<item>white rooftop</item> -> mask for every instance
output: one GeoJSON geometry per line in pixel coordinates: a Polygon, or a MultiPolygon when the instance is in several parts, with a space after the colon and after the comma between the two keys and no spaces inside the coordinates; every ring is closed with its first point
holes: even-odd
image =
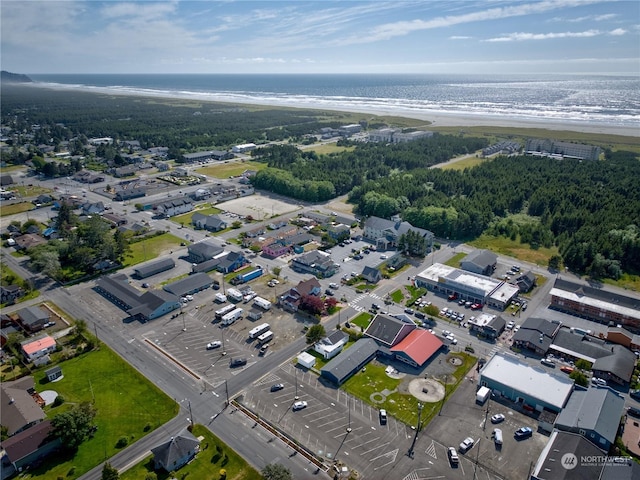
{"type": "Polygon", "coordinates": [[[516,357],[510,354],[496,353],[485,365],[481,371],[481,377],[486,378],[519,391],[531,398],[538,399],[560,409],[564,407],[573,389],[573,381],[568,377],[549,373],[541,367],[533,366],[521,361],[516,357]]]}
{"type": "Polygon", "coordinates": [[[550,295],[566,299],[575,302],[595,307],[599,309],[607,310],[640,320],[640,311],[632,308],[626,307],[613,303],[589,297],[588,295],[580,296],[576,293],[553,287],[550,292],[550,295]]]}
{"type": "Polygon", "coordinates": [[[500,280],[466,271],[438,263],[435,263],[418,274],[418,277],[435,282],[442,282],[450,285],[459,284],[465,286],[467,290],[472,291],[483,297],[491,296],[489,297],[503,302],[507,299],[512,298],[519,290],[517,286],[509,284],[500,280]]]}
{"type": "Polygon", "coordinates": [[[493,320],[496,318],[496,315],[486,313],[482,313],[477,316],[476,316],[474,320],[469,320],[469,323],[475,325],[479,327],[483,327],[487,325],[493,320]]]}

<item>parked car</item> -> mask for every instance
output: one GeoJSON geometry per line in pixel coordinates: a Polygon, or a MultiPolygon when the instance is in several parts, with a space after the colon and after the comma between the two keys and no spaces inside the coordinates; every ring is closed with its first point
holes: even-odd
{"type": "Polygon", "coordinates": [[[297,411],[306,408],[307,406],[308,405],[306,401],[297,401],[293,404],[292,409],[293,411],[297,411]]]}
{"type": "Polygon", "coordinates": [[[143,283],[142,282],[142,287],[144,288],[148,288],[150,287],[149,283],[145,283],[147,282],[143,283]]]}
{"type": "Polygon", "coordinates": [[[631,390],[629,393],[630,397],[636,400],[640,401],[640,389],[634,389],[636,390],[631,390]]]}
{"type": "Polygon", "coordinates": [[[231,368],[235,368],[241,366],[243,366],[247,364],[247,360],[244,358],[238,358],[236,359],[232,359],[230,362],[230,366],[231,368]]]}
{"type": "Polygon", "coordinates": [[[515,431],[514,436],[518,439],[524,439],[532,436],[533,430],[529,427],[521,427],[515,431]]]}
{"type": "Polygon", "coordinates": [[[570,374],[575,370],[571,367],[567,366],[563,366],[559,368],[561,369],[560,370],[565,373],[570,374]]]}
{"type": "Polygon", "coordinates": [[[326,289],[325,291],[325,295],[329,296],[333,296],[335,295],[333,291],[329,289],[326,289]]]}
{"type": "Polygon", "coordinates": [[[473,438],[469,437],[467,437],[461,443],[459,447],[459,449],[461,453],[465,453],[472,448],[475,442],[473,438]]]}
{"type": "Polygon", "coordinates": [[[209,350],[215,349],[220,347],[222,346],[222,342],[218,340],[214,340],[216,341],[211,342],[206,345],[206,349],[209,350]]]}
{"type": "Polygon", "coordinates": [[[500,423],[504,421],[505,419],[505,415],[501,413],[497,414],[496,414],[491,417],[491,422],[494,424],[500,423]]]}
{"type": "Polygon", "coordinates": [[[459,458],[457,453],[454,447],[448,447],[448,450],[447,450],[449,461],[452,466],[457,466],[459,463],[459,458]]]}
{"type": "Polygon", "coordinates": [[[329,286],[329,288],[334,289],[338,289],[339,287],[339,285],[335,283],[330,283],[329,286]]]}
{"type": "Polygon", "coordinates": [[[544,359],[541,359],[540,363],[546,366],[553,368],[556,366],[552,359],[546,358],[542,358],[544,359]]]}
{"type": "Polygon", "coordinates": [[[284,384],[280,383],[279,383],[271,386],[270,391],[272,392],[276,392],[280,390],[284,389],[284,384]]]}
{"type": "Polygon", "coordinates": [[[591,383],[598,386],[607,386],[607,384],[606,380],[600,378],[594,377],[591,378],[591,383]]]}
{"type": "Polygon", "coordinates": [[[381,426],[382,425],[386,425],[387,421],[387,413],[385,409],[381,409],[379,412],[379,417],[381,426]]]}
{"type": "Polygon", "coordinates": [[[415,313],[413,309],[411,308],[406,308],[405,307],[404,312],[410,315],[414,314],[415,313]]]}

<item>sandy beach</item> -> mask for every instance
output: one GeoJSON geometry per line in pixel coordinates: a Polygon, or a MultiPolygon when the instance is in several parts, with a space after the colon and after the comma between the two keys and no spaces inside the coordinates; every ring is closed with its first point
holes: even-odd
{"type": "Polygon", "coordinates": [[[612,125],[584,122],[555,121],[547,118],[538,119],[513,117],[502,115],[481,115],[470,113],[417,110],[394,108],[369,107],[365,105],[346,107],[330,100],[319,104],[284,98],[258,100],[254,98],[248,100],[242,97],[227,95],[210,95],[191,92],[187,94],[146,91],[129,91],[125,89],[117,90],[112,88],[54,84],[35,83],[27,85],[34,87],[70,91],[79,91],[112,95],[194,100],[210,103],[253,105],[322,110],[369,114],[379,116],[391,116],[417,119],[429,122],[435,127],[458,127],[491,126],[521,129],[525,128],[544,129],[554,131],[566,131],[626,136],[633,137],[640,137],[640,126],[630,126],[612,125]]]}

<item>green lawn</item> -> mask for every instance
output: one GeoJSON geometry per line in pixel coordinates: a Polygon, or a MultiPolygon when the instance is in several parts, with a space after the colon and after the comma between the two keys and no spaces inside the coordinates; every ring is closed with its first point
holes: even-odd
{"type": "Polygon", "coordinates": [[[202,174],[216,178],[224,179],[241,175],[246,170],[254,170],[258,171],[267,168],[267,164],[258,162],[250,161],[243,162],[235,161],[230,161],[228,162],[220,163],[204,167],[196,170],[196,172],[202,174]]]}
{"type": "Polygon", "coordinates": [[[204,215],[216,215],[222,212],[220,209],[209,204],[206,204],[199,208],[185,214],[172,217],[171,220],[179,225],[191,225],[192,217],[195,213],[200,213],[204,215]]]}
{"type": "Polygon", "coordinates": [[[362,329],[366,329],[371,321],[373,317],[373,315],[369,313],[365,312],[362,312],[359,314],[351,320],[349,320],[349,322],[354,324],[362,328],[362,329]]]}
{"type": "Polygon", "coordinates": [[[390,295],[392,300],[396,303],[402,303],[404,299],[404,295],[401,289],[400,289],[393,291],[390,295]]]}
{"type": "Polygon", "coordinates": [[[444,263],[447,265],[456,268],[460,268],[460,263],[463,258],[467,256],[467,254],[463,252],[456,253],[456,254],[444,263]]]}
{"type": "MultiPolygon", "coordinates": [[[[413,395],[396,392],[388,395],[383,403],[373,403],[370,398],[371,394],[387,389],[391,391],[398,388],[402,380],[390,378],[385,372],[386,365],[374,360],[367,365],[365,369],[358,372],[343,384],[342,388],[346,391],[378,409],[383,408],[396,419],[408,425],[417,425],[418,417],[418,401],[413,395]]],[[[466,373],[472,368],[476,361],[475,357],[463,352],[458,353],[450,353],[447,357],[447,361],[452,355],[460,358],[463,362],[455,371],[453,376],[449,375],[447,379],[446,398],[450,397],[458,386],[465,378],[466,373]]],[[[436,415],[440,408],[441,402],[424,405],[421,416],[421,424],[425,425],[436,415]]]]}
{"type": "Polygon", "coordinates": [[[326,144],[310,146],[308,147],[304,146],[302,149],[305,151],[314,151],[319,155],[323,154],[327,154],[338,153],[346,151],[353,151],[356,147],[349,147],[337,146],[336,143],[326,143],[326,144]]]}
{"type": "Polygon", "coordinates": [[[183,240],[169,233],[165,233],[130,245],[131,251],[129,255],[124,259],[124,267],[135,265],[142,262],[160,257],[162,254],[175,248],[179,248],[180,244],[183,240]]]}
{"type": "Polygon", "coordinates": [[[0,216],[8,216],[29,211],[34,209],[34,204],[30,202],[22,202],[9,205],[3,205],[0,209],[0,216]]]}
{"type": "MultiPolygon", "coordinates": [[[[204,437],[200,445],[201,451],[197,455],[195,459],[174,474],[175,478],[198,480],[217,480],[225,477],[219,474],[222,467],[226,472],[226,478],[230,480],[258,480],[262,478],[260,474],[216,436],[202,425],[195,425],[192,433],[197,437],[204,437]]],[[[141,462],[120,475],[120,480],[143,480],[146,474],[153,471],[153,461],[151,455],[141,462]]],[[[157,480],[167,480],[173,477],[168,472],[157,472],[157,480]]]]}
{"type": "Polygon", "coordinates": [[[471,168],[476,166],[486,161],[491,160],[480,156],[473,155],[469,156],[465,156],[468,158],[464,158],[464,156],[459,160],[451,162],[438,167],[443,170],[463,170],[466,168],[471,168]]]}
{"type": "Polygon", "coordinates": [[[178,413],[178,405],[111,350],[103,345],[100,349],[79,356],[59,364],[62,368],[64,378],[54,383],[48,383],[43,372],[36,375],[36,387],[37,391],[54,390],[65,398],[65,404],[60,407],[46,407],[45,410],[49,418],[71,405],[93,401],[97,412],[95,420],[98,429],[94,437],[81,444],[75,456],[71,458],[67,455],[59,455],[51,458],[39,468],[33,470],[22,478],[47,479],[76,478],[118,452],[116,444],[121,437],[128,437],[130,442],[134,442],[168,421],[178,413]]]}

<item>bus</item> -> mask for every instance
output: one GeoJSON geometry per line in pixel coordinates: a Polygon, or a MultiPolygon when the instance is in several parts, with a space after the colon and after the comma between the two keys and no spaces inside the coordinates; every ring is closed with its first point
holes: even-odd
{"type": "Polygon", "coordinates": [[[257,339],[258,344],[261,345],[268,342],[273,339],[274,335],[274,333],[270,330],[258,336],[257,339]]]}

